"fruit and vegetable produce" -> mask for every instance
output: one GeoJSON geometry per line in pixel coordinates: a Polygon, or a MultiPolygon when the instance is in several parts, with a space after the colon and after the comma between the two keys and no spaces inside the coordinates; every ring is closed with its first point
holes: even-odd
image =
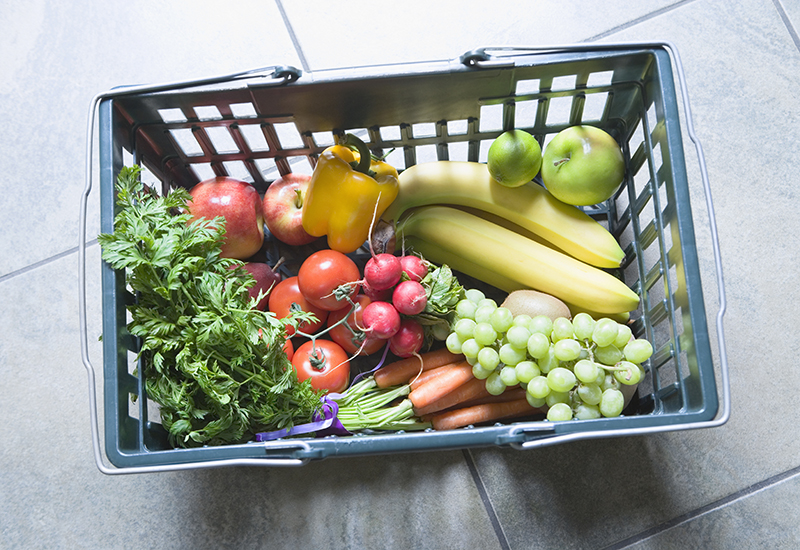
{"type": "Polygon", "coordinates": [[[528,183],[539,173],[542,162],[542,154],[540,145],[532,135],[522,130],[511,130],[505,132],[495,139],[488,150],[487,161],[487,168],[493,179],[502,185],[514,188],[528,183]]]}
{"type": "Polygon", "coordinates": [[[601,129],[593,126],[571,126],[558,133],[547,145],[544,152],[541,173],[544,186],[555,197],[568,204],[585,206],[600,203],[610,198],[621,185],[625,172],[625,164],[621,149],[613,137],[601,129]]]}
{"type": "Polygon", "coordinates": [[[262,206],[265,222],[269,231],[275,238],[284,243],[295,246],[301,246],[312,242],[317,239],[305,231],[302,224],[303,206],[311,178],[307,175],[291,173],[280,177],[271,183],[264,195],[262,206]]]}

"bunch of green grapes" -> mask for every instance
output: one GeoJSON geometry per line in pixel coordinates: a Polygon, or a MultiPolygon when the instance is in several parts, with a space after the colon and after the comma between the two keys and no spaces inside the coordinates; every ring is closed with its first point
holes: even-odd
{"type": "Polygon", "coordinates": [[[452,353],[462,353],[473,367],[473,376],[485,380],[487,392],[498,396],[510,387],[523,386],[526,390],[526,397],[534,408],[547,408],[547,420],[556,421],[620,416],[626,400],[621,390],[623,385],[637,385],[645,373],[641,365],[651,357],[654,349],[648,340],[634,338],[630,328],[608,318],[594,319],[586,313],[577,313],[572,320],[562,317],[552,320],[546,316],[515,315],[476,289],[468,289],[465,298],[456,305],[456,316],[445,344],[452,353]]]}

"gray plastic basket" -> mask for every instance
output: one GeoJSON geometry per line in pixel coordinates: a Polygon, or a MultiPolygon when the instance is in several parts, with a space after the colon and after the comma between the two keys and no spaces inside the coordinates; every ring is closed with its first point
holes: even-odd
{"type": "Polygon", "coordinates": [[[80,285],[83,362],[89,375],[89,396],[96,463],[103,473],[132,473],[236,465],[296,465],[327,457],[503,445],[524,449],[572,440],[720,426],[731,412],[723,324],[725,297],[713,208],[702,149],[693,131],[686,87],[677,51],[667,43],[481,48],[453,60],[302,73],[290,67],[276,67],[195,81],[120,88],[96,96],[90,108],[87,151],[87,179],[81,212],[80,285]],[[165,443],[156,412],[149,406],[141,379],[131,373],[137,344],[126,331],[126,302],[131,299],[122,274],[103,264],[103,365],[105,452],[113,467],[107,466],[101,452],[94,369],[88,358],[85,298],[86,205],[91,191],[95,124],[99,129],[101,232],[113,231],[115,176],[123,165],[140,163],[164,191],[173,186],[188,187],[210,175],[230,175],[250,180],[261,191],[280,174],[287,174],[302,161],[310,164],[339,132],[360,132],[374,151],[394,151],[388,160],[401,170],[416,163],[439,159],[482,161],[489,143],[505,129],[524,128],[544,143],[562,128],[579,123],[598,125],[620,141],[629,167],[625,187],[606,204],[586,209],[617,236],[627,255],[617,274],[642,297],[633,332],[652,341],[655,349],[631,413],[617,418],[567,422],[523,421],[454,430],[295,439],[191,449],[172,449],[165,443]],[[719,306],[716,323],[722,407],[721,411],[697,255],[680,122],[696,146],[708,214],[717,276],[719,306]],[[684,109],[681,118],[674,75],[678,77],[684,109]]]}

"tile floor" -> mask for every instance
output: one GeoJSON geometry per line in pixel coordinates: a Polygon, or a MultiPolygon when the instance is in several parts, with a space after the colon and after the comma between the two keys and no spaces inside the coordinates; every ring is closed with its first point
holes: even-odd
{"type": "MultiPolygon", "coordinates": [[[[795,92],[800,84],[800,3],[796,0],[561,0],[477,2],[408,0],[402,4],[354,0],[343,6],[321,1],[71,2],[0,3],[0,104],[5,124],[0,135],[0,208],[6,220],[0,245],[0,548],[26,548],[641,548],[800,548],[800,409],[792,405],[800,377],[792,357],[799,338],[782,327],[798,326],[798,314],[786,306],[797,300],[798,249],[789,238],[799,226],[793,204],[799,156],[795,141],[800,114],[795,92]],[[683,58],[697,134],[703,143],[714,198],[727,294],[725,324],[733,407],[730,422],[716,429],[569,443],[525,452],[498,448],[326,460],[295,469],[235,468],[125,476],[103,476],[94,464],[90,437],[86,373],[81,363],[78,310],[78,211],[84,183],[86,119],[91,97],[116,85],[157,82],[219,74],[280,62],[312,71],[330,68],[452,58],[481,45],[670,40],[683,58]]],[[[687,152],[709,319],[719,306],[706,215],[694,156],[687,152]]],[[[99,250],[92,240],[100,228],[96,193],[89,201],[87,264],[88,334],[100,334],[99,250]]],[[[92,363],[101,365],[99,344],[89,339],[92,363]]]]}

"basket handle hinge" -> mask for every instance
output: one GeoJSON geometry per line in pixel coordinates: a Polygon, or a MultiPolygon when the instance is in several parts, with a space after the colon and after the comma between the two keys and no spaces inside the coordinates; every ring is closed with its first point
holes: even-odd
{"type": "Polygon", "coordinates": [[[485,48],[479,48],[467,52],[460,56],[459,60],[463,64],[468,67],[483,69],[510,68],[515,66],[514,60],[508,59],[497,59],[486,53],[485,48]]]}

